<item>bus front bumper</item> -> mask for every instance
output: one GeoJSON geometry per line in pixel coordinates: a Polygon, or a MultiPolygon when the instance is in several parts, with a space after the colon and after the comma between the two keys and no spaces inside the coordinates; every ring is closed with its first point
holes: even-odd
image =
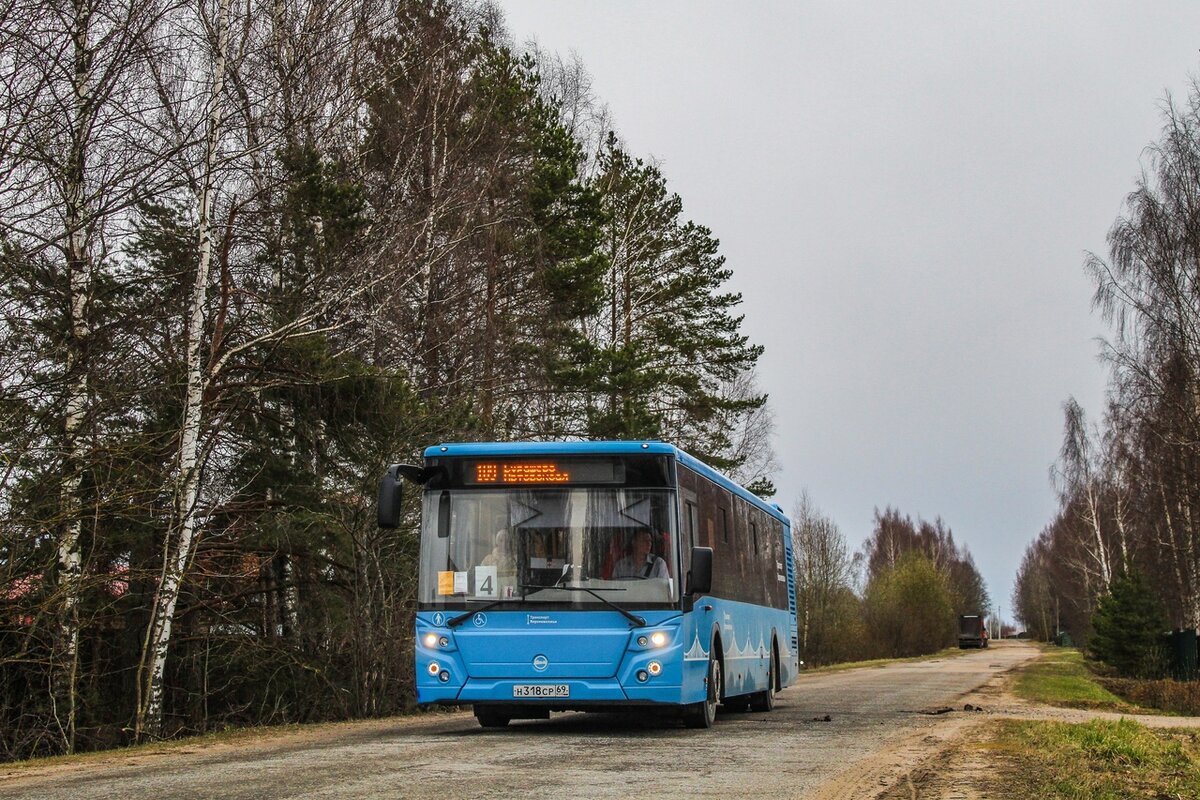
{"type": "Polygon", "coordinates": [[[656,705],[661,704],[679,704],[683,702],[681,685],[649,682],[633,686],[623,686],[617,679],[583,679],[499,680],[471,678],[461,686],[439,685],[417,685],[417,700],[419,704],[501,703],[542,707],[565,708],[604,704],[656,705]],[[520,690],[513,687],[530,685],[566,687],[566,694],[540,697],[519,697],[520,690]]]}

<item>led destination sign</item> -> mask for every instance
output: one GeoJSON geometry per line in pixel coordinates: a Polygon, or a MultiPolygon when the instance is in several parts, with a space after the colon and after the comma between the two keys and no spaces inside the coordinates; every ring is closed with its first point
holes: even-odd
{"type": "Polygon", "coordinates": [[[579,484],[611,484],[624,482],[624,465],[609,459],[544,459],[535,461],[527,460],[488,460],[472,461],[466,464],[462,480],[466,485],[556,485],[579,484]]]}

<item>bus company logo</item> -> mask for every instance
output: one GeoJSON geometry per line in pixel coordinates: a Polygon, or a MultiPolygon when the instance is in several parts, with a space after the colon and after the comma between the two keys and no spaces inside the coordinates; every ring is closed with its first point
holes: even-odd
{"type": "Polygon", "coordinates": [[[440,612],[438,612],[433,615],[432,620],[433,625],[438,627],[442,626],[444,621],[444,615],[440,612]]]}
{"type": "Polygon", "coordinates": [[[534,669],[539,672],[544,672],[548,667],[549,662],[546,656],[538,654],[540,655],[535,656],[532,663],[534,669]]]}
{"type": "Polygon", "coordinates": [[[480,628],[485,627],[487,623],[487,618],[485,614],[481,613],[476,613],[472,618],[472,622],[476,628],[480,628]]]}
{"type": "Polygon", "coordinates": [[[541,615],[529,614],[527,617],[527,625],[540,625],[557,624],[557,620],[548,615],[541,615]]]}

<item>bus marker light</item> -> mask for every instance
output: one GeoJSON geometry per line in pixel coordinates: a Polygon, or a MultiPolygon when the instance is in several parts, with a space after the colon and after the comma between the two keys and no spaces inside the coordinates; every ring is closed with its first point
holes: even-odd
{"type": "Polygon", "coordinates": [[[655,647],[663,647],[667,642],[668,637],[666,633],[662,631],[656,631],[651,635],[650,639],[655,647]]]}
{"type": "Polygon", "coordinates": [[[659,662],[655,661],[652,661],[646,666],[651,676],[656,676],[662,673],[662,666],[659,662]]]}
{"type": "Polygon", "coordinates": [[[437,675],[440,670],[440,665],[436,662],[431,662],[429,665],[428,670],[431,675],[437,675]]]}

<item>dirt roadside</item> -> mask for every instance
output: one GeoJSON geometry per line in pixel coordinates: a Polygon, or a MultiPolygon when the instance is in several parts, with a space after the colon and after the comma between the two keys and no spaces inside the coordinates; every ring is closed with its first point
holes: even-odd
{"type": "Polygon", "coordinates": [[[1108,720],[1129,719],[1151,728],[1200,728],[1200,717],[1131,714],[1056,707],[1034,703],[1016,696],[1010,691],[1016,672],[1006,672],[996,676],[975,690],[964,694],[943,724],[933,731],[901,738],[868,759],[855,764],[820,788],[812,800],[840,800],[844,798],[859,800],[1013,800],[1012,791],[997,780],[997,776],[1021,770],[1021,765],[1002,753],[988,752],[984,747],[994,736],[988,722],[999,719],[1010,719],[1081,723],[1099,719],[1108,720]]]}
{"type": "Polygon", "coordinates": [[[394,733],[399,729],[433,732],[449,727],[473,724],[471,712],[465,711],[438,711],[419,715],[368,720],[240,729],[227,736],[201,737],[83,754],[75,756],[39,759],[13,764],[0,764],[0,791],[7,780],[68,777],[110,768],[134,768],[169,758],[200,762],[221,760],[232,757],[257,758],[318,746],[331,739],[345,742],[368,741],[394,733]]]}

